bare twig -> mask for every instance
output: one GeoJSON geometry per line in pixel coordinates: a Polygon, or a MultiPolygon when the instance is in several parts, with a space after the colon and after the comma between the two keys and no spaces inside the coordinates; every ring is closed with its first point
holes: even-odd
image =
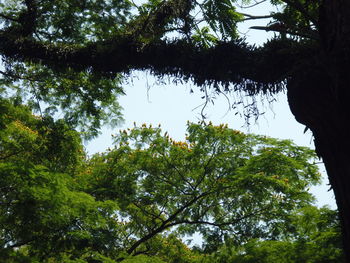
{"type": "Polygon", "coordinates": [[[260,1],[254,1],[255,3],[248,6],[242,5],[244,4],[238,5],[241,9],[246,9],[254,7],[261,4],[265,2],[267,2],[267,0],[262,0],[260,1]]]}
{"type": "Polygon", "coordinates": [[[245,16],[247,18],[242,19],[241,21],[253,20],[264,19],[273,18],[273,15],[262,15],[258,16],[252,15],[246,13],[242,13],[238,12],[238,14],[245,16]]]}

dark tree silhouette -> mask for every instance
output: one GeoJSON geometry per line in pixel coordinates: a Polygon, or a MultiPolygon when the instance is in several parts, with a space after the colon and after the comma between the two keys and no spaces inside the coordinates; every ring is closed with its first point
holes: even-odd
{"type": "MultiPolygon", "coordinates": [[[[350,263],[350,129],[348,123],[350,113],[348,105],[350,100],[350,73],[350,2],[343,0],[334,1],[328,0],[315,1],[293,0],[272,1],[274,5],[282,6],[281,11],[260,17],[239,13],[230,0],[209,0],[198,2],[190,0],[149,1],[139,7],[131,1],[47,1],[25,0],[11,6],[2,1],[0,17],[3,22],[0,34],[0,51],[5,62],[4,78],[8,82],[22,80],[23,85],[47,80],[55,76],[57,81],[70,78],[79,72],[91,76],[87,82],[98,83],[102,79],[114,79],[116,73],[128,73],[133,70],[148,70],[156,76],[168,75],[185,80],[190,80],[202,87],[223,90],[236,90],[246,92],[249,97],[262,93],[275,94],[286,88],[290,107],[296,119],[312,131],[315,139],[316,151],[325,163],[331,185],[334,191],[342,224],[344,245],[350,263]],[[268,18],[273,22],[254,28],[276,32],[276,37],[268,41],[261,47],[250,46],[237,37],[236,23],[246,20],[268,18]],[[202,20],[209,24],[209,31],[202,26],[202,20]],[[170,32],[176,32],[176,37],[169,37],[170,32]],[[218,32],[217,37],[209,33],[214,31],[218,32]],[[194,15],[199,13],[199,19],[194,15]]],[[[74,84],[69,90],[68,94],[78,94],[82,100],[91,102],[85,109],[87,115],[100,116],[94,100],[106,102],[111,90],[99,90],[93,86],[77,88],[74,84]],[[102,92],[104,96],[97,97],[102,92]]],[[[36,91],[37,97],[44,100],[53,94],[38,84],[36,91]]],[[[67,90],[53,95],[64,97],[67,90]]],[[[52,86],[57,92],[61,86],[52,86]]]]}

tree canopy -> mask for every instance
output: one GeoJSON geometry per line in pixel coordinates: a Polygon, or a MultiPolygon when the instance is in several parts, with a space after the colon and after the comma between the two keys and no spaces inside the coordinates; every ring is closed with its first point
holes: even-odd
{"type": "Polygon", "coordinates": [[[282,239],[264,240],[251,239],[247,243],[237,246],[229,246],[225,245],[215,252],[208,258],[208,262],[216,262],[221,263],[228,262],[247,263],[260,262],[258,263],[279,262],[283,263],[292,262],[344,262],[344,257],[341,247],[341,241],[339,238],[340,228],[336,212],[326,207],[318,208],[312,206],[308,206],[296,211],[291,215],[289,225],[289,231],[282,239]]]}
{"type": "MultiPolygon", "coordinates": [[[[236,247],[259,238],[263,240],[278,240],[289,235],[302,238],[307,237],[309,232],[318,235],[319,231],[327,235],[328,223],[331,230],[337,226],[335,214],[330,214],[331,221],[325,218],[326,229],[315,221],[315,227],[299,218],[298,211],[312,204],[314,198],[308,191],[309,186],[319,182],[320,176],[314,163],[315,153],[308,148],[296,146],[292,142],[254,135],[247,135],[222,125],[188,123],[188,133],[185,141],[175,141],[161,131],[161,127],[137,126],[128,131],[122,131],[114,137],[115,147],[88,158],[84,152],[79,134],[67,126],[63,120],[42,119],[31,113],[30,108],[4,99],[1,101],[0,166],[1,191],[0,210],[1,240],[0,259],[9,262],[148,262],[199,262],[221,247],[230,245],[236,247]],[[190,250],[179,238],[191,235],[196,232],[203,234],[203,251],[190,250]]],[[[335,257],[342,255],[337,245],[331,254],[335,257]]],[[[317,216],[318,210],[310,209],[311,218],[317,216]]],[[[335,231],[334,240],[340,240],[335,231]]],[[[323,214],[319,219],[322,224],[323,214]]]]}
{"type": "MultiPolygon", "coordinates": [[[[297,120],[311,129],[315,138],[316,151],[324,160],[340,213],[346,251],[350,251],[350,207],[349,128],[344,121],[350,118],[348,102],[350,98],[348,69],[350,65],[350,3],[344,0],[335,1],[273,0],[268,2],[277,9],[261,16],[250,15],[247,7],[261,3],[252,1],[210,0],[197,1],[189,0],[104,1],[100,0],[71,1],[3,0],[0,4],[0,52],[3,62],[0,93],[2,98],[10,98],[18,104],[27,103],[45,120],[60,109],[64,114],[65,122],[61,128],[79,128],[87,139],[97,135],[100,127],[105,123],[115,124],[121,121],[120,107],[116,99],[124,92],[122,82],[134,70],[149,71],[158,77],[171,76],[175,81],[193,81],[204,93],[204,99],[210,98],[207,93],[241,92],[252,97],[258,94],[275,94],[286,89],[290,107],[297,120]],[[237,24],[246,20],[256,20],[258,24],[251,29],[270,31],[276,33],[260,47],[248,44],[237,30],[237,24]],[[268,22],[259,22],[266,18],[268,22]]],[[[31,138],[35,139],[36,135],[32,133],[31,138]]]]}
{"type": "MultiPolygon", "coordinates": [[[[4,22],[0,34],[0,52],[3,56],[5,68],[3,75],[3,87],[15,89],[9,95],[28,95],[35,105],[45,108],[43,102],[49,105],[44,112],[52,114],[58,107],[66,112],[66,119],[75,125],[83,126],[87,124],[94,130],[93,136],[104,120],[120,117],[119,107],[116,103],[116,97],[124,91],[120,87],[122,76],[126,76],[133,70],[147,70],[160,77],[167,75],[183,80],[191,80],[203,87],[212,87],[215,93],[234,89],[246,92],[251,95],[259,93],[275,93],[281,91],[287,78],[294,72],[294,65],[308,64],[316,54],[314,50],[317,25],[317,2],[308,3],[307,9],[301,8],[298,4],[289,6],[279,0],[271,3],[282,8],[280,12],[272,12],[261,18],[238,11],[239,2],[227,0],[223,1],[212,0],[198,1],[141,1],[137,3],[128,0],[122,1],[86,1],[82,3],[67,1],[38,2],[34,0],[28,1],[2,1],[0,7],[0,19],[4,22]],[[279,34],[288,34],[289,38],[279,37],[259,48],[246,44],[237,31],[237,24],[246,20],[270,18],[266,30],[274,31],[279,34]],[[284,29],[276,26],[283,25],[284,29]]],[[[245,7],[250,5],[249,1],[241,4],[245,7]]]]}

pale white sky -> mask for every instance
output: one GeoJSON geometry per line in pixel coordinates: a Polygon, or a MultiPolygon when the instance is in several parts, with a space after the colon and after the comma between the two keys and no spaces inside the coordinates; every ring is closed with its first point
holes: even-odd
{"type": "MultiPolygon", "coordinates": [[[[134,84],[126,87],[127,95],[120,98],[120,102],[124,110],[125,123],[120,127],[113,130],[104,127],[102,136],[87,144],[87,149],[89,153],[101,152],[112,145],[111,134],[115,134],[121,129],[132,128],[135,121],[139,126],[143,123],[151,124],[154,126],[161,124],[164,132],[167,130],[171,137],[178,140],[183,140],[185,136],[186,126],[187,120],[197,122],[200,117],[200,108],[194,109],[203,103],[199,89],[191,84],[183,85],[176,85],[172,84],[164,85],[153,85],[155,81],[152,77],[143,73],[138,73],[134,80],[134,84]],[[194,93],[190,94],[190,88],[194,89],[194,93]]],[[[228,106],[227,100],[223,97],[216,99],[215,104],[209,106],[206,112],[209,120],[215,124],[226,123],[233,129],[238,129],[246,133],[249,132],[282,139],[292,139],[296,144],[314,148],[312,135],[309,131],[304,134],[304,126],[296,122],[295,118],[290,112],[286,97],[286,94],[280,94],[277,98],[277,102],[272,104],[272,110],[268,106],[264,115],[260,117],[257,124],[251,124],[249,128],[244,127],[244,121],[238,115],[234,115],[233,111],[227,112],[228,106]]],[[[312,191],[318,200],[317,204],[321,206],[327,204],[335,208],[334,196],[332,192],[328,192],[327,180],[325,179],[324,184],[313,188],[312,191]]],[[[325,169],[321,166],[320,171],[326,176],[325,169]]]]}

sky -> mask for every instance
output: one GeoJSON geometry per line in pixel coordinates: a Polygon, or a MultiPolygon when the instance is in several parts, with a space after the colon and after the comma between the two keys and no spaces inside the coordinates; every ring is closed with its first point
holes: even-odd
{"type": "MultiPolygon", "coordinates": [[[[151,76],[144,73],[138,72],[133,79],[133,84],[125,87],[127,95],[120,97],[119,102],[123,108],[125,122],[119,127],[112,129],[104,126],[101,136],[87,144],[86,147],[89,153],[102,152],[112,145],[112,139],[111,134],[117,134],[120,129],[133,128],[135,121],[138,126],[144,123],[156,126],[160,123],[163,131],[167,131],[171,137],[177,140],[183,140],[185,137],[187,121],[198,122],[201,118],[201,106],[203,102],[201,98],[202,94],[197,87],[192,84],[176,85],[171,83],[162,85],[157,84],[155,79],[151,76]],[[189,93],[192,88],[195,93],[189,93]]],[[[214,105],[210,105],[205,111],[207,117],[207,121],[211,121],[215,124],[227,123],[230,128],[236,129],[246,133],[253,133],[283,139],[291,139],[298,145],[314,148],[313,138],[311,133],[308,131],[304,133],[305,127],[297,122],[289,109],[286,94],[282,93],[276,97],[277,101],[270,104],[265,104],[265,114],[259,117],[257,123],[253,122],[247,127],[244,120],[232,110],[228,111],[229,105],[227,99],[222,96],[218,98],[214,101],[214,105]]],[[[312,188],[311,191],[317,197],[317,206],[328,205],[335,209],[334,194],[328,190],[325,168],[320,164],[320,171],[324,176],[323,184],[312,188]]]]}
{"type": "MultiPolygon", "coordinates": [[[[123,125],[112,130],[106,127],[103,128],[101,136],[87,144],[86,147],[89,153],[102,152],[112,145],[111,134],[117,134],[119,129],[133,128],[135,122],[139,125],[146,123],[154,126],[161,124],[163,131],[168,131],[171,137],[177,140],[185,139],[186,125],[187,121],[196,122],[201,119],[200,114],[203,102],[201,98],[204,94],[199,91],[199,88],[190,83],[180,85],[176,85],[169,81],[165,81],[165,84],[161,85],[149,74],[145,72],[135,72],[132,78],[127,79],[129,83],[124,86],[127,95],[120,97],[119,101],[124,110],[123,112],[125,121],[123,125]],[[189,93],[192,88],[194,93],[189,93]]],[[[227,123],[230,128],[241,130],[242,132],[259,134],[282,139],[291,139],[298,145],[314,148],[312,134],[309,132],[304,133],[305,126],[298,123],[290,111],[285,93],[280,93],[276,98],[277,101],[271,104],[267,103],[261,109],[266,113],[259,118],[257,123],[253,123],[247,128],[244,120],[232,110],[228,111],[230,105],[223,95],[214,100],[214,105],[209,105],[206,109],[207,121],[211,121],[215,124],[227,123]]],[[[310,191],[317,197],[317,206],[328,205],[332,208],[336,208],[333,192],[328,190],[329,188],[327,176],[324,166],[320,163],[319,168],[324,178],[321,186],[313,187],[310,191]]],[[[249,26],[258,25],[263,25],[269,22],[260,20],[246,22],[239,26],[238,30],[246,39],[250,43],[260,45],[273,35],[260,30],[251,30],[249,26]]],[[[267,15],[273,8],[267,4],[263,4],[249,10],[250,14],[259,15],[267,15]]],[[[247,14],[247,9],[243,11],[247,14]]]]}

